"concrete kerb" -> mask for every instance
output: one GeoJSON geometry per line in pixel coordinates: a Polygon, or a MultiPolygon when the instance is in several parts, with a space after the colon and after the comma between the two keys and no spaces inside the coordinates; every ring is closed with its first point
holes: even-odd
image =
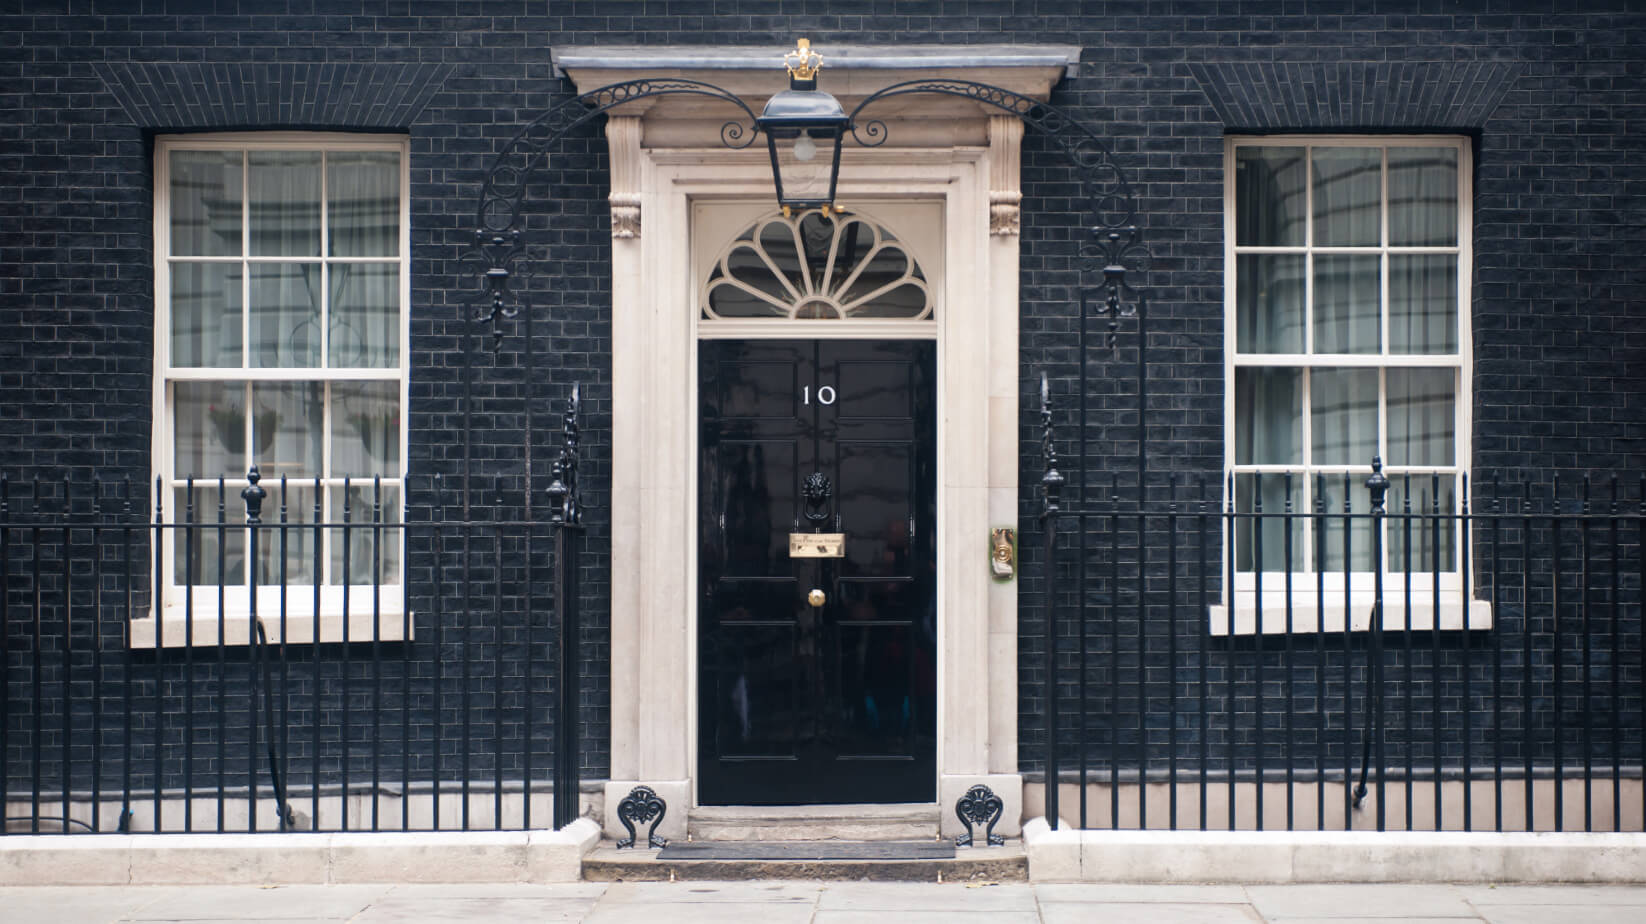
{"type": "Polygon", "coordinates": [[[1025,823],[1023,833],[1032,882],[1236,883],[1364,883],[1387,882],[1479,883],[1646,883],[1646,833],[1363,832],[1140,831],[1078,830],[1064,822],[1054,831],[1043,817],[1025,823]]]}
{"type": "Polygon", "coordinates": [[[579,881],[583,858],[600,840],[600,826],[590,818],[582,818],[556,831],[341,833],[337,834],[14,836],[0,837],[0,885],[229,884],[283,884],[532,882],[536,883],[579,881]]]}

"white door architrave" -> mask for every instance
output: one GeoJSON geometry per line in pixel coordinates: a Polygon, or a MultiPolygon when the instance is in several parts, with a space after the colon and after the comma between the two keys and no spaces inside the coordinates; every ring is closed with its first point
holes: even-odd
{"type": "MultiPolygon", "coordinates": [[[[666,96],[635,115],[617,109],[608,119],[613,208],[612,303],[611,779],[605,786],[605,806],[612,807],[636,785],[648,785],[668,802],[659,835],[684,837],[695,801],[696,641],[696,347],[701,331],[693,264],[693,204],[713,201],[771,203],[772,183],[764,146],[731,152],[717,143],[720,125],[734,113],[693,100],[672,109],[666,96]]],[[[989,528],[1017,525],[1019,400],[1017,203],[1021,121],[969,104],[921,109],[908,102],[888,120],[892,140],[886,147],[845,150],[838,202],[909,200],[941,204],[942,301],[928,333],[887,330],[887,336],[929,336],[938,343],[938,796],[944,834],[961,833],[951,807],[973,785],[986,782],[1006,803],[997,832],[1015,834],[1021,822],[1021,782],[1017,762],[1017,587],[990,578],[989,528]]],[[[825,86],[845,104],[899,80],[947,76],[987,81],[1044,99],[1073,56],[1060,47],[1035,58],[1020,51],[989,71],[986,50],[963,49],[973,63],[927,70],[915,59],[856,50],[868,69],[825,72],[825,86]]],[[[659,49],[637,57],[567,49],[556,59],[583,92],[622,79],[659,75],[659,49]]],[[[733,90],[757,79],[769,93],[782,77],[757,50],[736,49],[741,71],[668,69],[666,76],[702,78],[733,90]]],[[[842,322],[778,321],[770,336],[816,337],[842,322]]],[[[614,811],[605,812],[608,834],[623,835],[614,811]]],[[[701,61],[701,48],[681,60],[701,61]]]]}

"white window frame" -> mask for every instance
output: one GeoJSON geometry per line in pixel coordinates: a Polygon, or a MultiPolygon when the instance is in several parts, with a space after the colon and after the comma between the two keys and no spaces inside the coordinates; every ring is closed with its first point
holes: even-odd
{"type": "MultiPolygon", "coordinates": [[[[1313,479],[1318,474],[1339,482],[1347,472],[1356,486],[1354,510],[1360,515],[1371,511],[1360,486],[1371,473],[1370,465],[1237,465],[1236,369],[1259,367],[1310,368],[1372,368],[1380,370],[1378,455],[1387,461],[1387,376],[1380,371],[1391,368],[1456,369],[1453,466],[1384,466],[1394,487],[1410,473],[1415,491],[1437,472],[1450,479],[1460,500],[1471,460],[1472,396],[1471,243],[1473,223],[1471,143],[1460,135],[1337,135],[1226,136],[1224,153],[1225,471],[1238,475],[1260,473],[1267,477],[1303,479],[1303,513],[1313,512],[1313,479]],[[1341,247],[1315,245],[1312,170],[1307,168],[1304,243],[1296,246],[1254,246],[1237,244],[1236,148],[1255,147],[1378,147],[1384,149],[1380,201],[1380,245],[1341,247]],[[1306,254],[1304,350],[1313,349],[1314,253],[1379,255],[1381,352],[1374,354],[1238,354],[1238,255],[1268,253],[1306,254]],[[1456,254],[1458,349],[1456,354],[1393,354],[1389,352],[1389,254],[1456,254]],[[1458,152],[1457,246],[1390,246],[1387,148],[1447,147],[1458,152]]],[[[1224,574],[1233,574],[1233,607],[1226,587],[1222,603],[1209,608],[1212,635],[1274,634],[1308,632],[1370,629],[1375,586],[1373,572],[1238,571],[1224,558],[1224,574]]],[[[1432,630],[1436,625],[1435,575],[1415,562],[1409,588],[1400,562],[1392,561],[1388,531],[1383,545],[1384,629],[1432,630]]],[[[1484,629],[1492,625],[1488,604],[1475,600],[1465,609],[1462,595],[1477,586],[1459,570],[1440,571],[1438,624],[1441,629],[1484,629]]],[[[1311,446],[1311,387],[1301,388],[1301,445],[1307,461],[1311,446]]],[[[1304,520],[1295,527],[1293,548],[1300,557],[1312,557],[1312,524],[1304,520]]],[[[1453,529],[1453,561],[1466,568],[1461,549],[1461,529],[1453,529]]],[[[1224,529],[1225,556],[1235,555],[1233,528],[1224,529]]],[[[1387,530],[1400,528],[1390,520],[1387,530]]]]}
{"type": "MultiPolygon", "coordinates": [[[[154,154],[154,355],[151,471],[162,487],[164,522],[176,523],[174,445],[170,393],[172,384],[186,381],[397,382],[400,403],[400,475],[381,479],[384,491],[398,490],[402,522],[407,504],[405,469],[408,457],[410,341],[410,145],[407,137],[327,132],[242,132],[158,137],[154,154]],[[400,154],[398,269],[400,359],[396,368],[272,368],[249,366],[250,339],[242,335],[241,369],[171,367],[170,154],[182,150],[301,151],[394,151],[400,154]]],[[[399,578],[378,586],[352,578],[347,593],[348,620],[344,626],[344,586],[322,582],[316,619],[314,584],[264,585],[257,588],[257,611],[270,641],[301,643],[406,639],[411,637],[410,617],[405,608],[405,529],[383,529],[383,543],[398,545],[399,578]]],[[[220,611],[218,585],[194,584],[192,597],[174,573],[175,530],[166,529],[158,548],[151,548],[150,574],[162,578],[157,589],[159,620],[153,610],[132,622],[130,646],[134,648],[249,644],[251,599],[247,586],[224,586],[220,611]]],[[[244,507],[237,494],[249,483],[243,474],[224,480],[226,521],[244,523],[244,507]]],[[[279,522],[278,480],[265,474],[262,485],[271,492],[261,512],[264,524],[279,522]]],[[[227,263],[290,262],[291,258],[251,256],[244,248],[238,256],[204,259],[227,263]]],[[[361,260],[328,255],[324,245],[325,211],[322,207],[322,254],[302,261],[327,265],[361,260]]],[[[333,529],[326,529],[322,553],[323,568],[330,568],[333,529]]],[[[330,428],[322,428],[322,459],[330,458],[330,428]]],[[[278,530],[263,530],[259,542],[278,541],[278,530]]],[[[353,522],[371,521],[369,508],[352,515],[353,522]]],[[[342,477],[322,479],[327,488],[341,488],[342,477]]],[[[216,512],[196,510],[196,522],[214,518],[216,512]]],[[[371,478],[354,478],[350,484],[370,488],[371,478]]],[[[326,202],[326,171],[322,169],[321,203],[326,202]]],[[[314,486],[313,475],[291,486],[314,486]]],[[[329,501],[322,509],[326,523],[332,520],[329,501]]],[[[242,209],[242,229],[249,220],[249,210],[242,209]]],[[[326,356],[322,324],[321,357],[326,356]]],[[[242,315],[250,312],[243,298],[242,315]]],[[[312,524],[292,529],[312,530],[312,524]]]]}

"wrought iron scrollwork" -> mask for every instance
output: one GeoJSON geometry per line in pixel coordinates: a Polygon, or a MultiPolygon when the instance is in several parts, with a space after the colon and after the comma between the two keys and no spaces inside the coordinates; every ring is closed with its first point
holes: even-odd
{"type": "Polygon", "coordinates": [[[648,786],[636,786],[617,806],[617,817],[628,833],[627,837],[618,841],[615,847],[622,849],[634,847],[637,837],[637,824],[647,826],[647,845],[652,848],[661,848],[667,846],[668,840],[656,834],[656,829],[661,823],[666,814],[666,802],[648,786]]]}
{"type": "Polygon", "coordinates": [[[1095,227],[1090,230],[1094,238],[1081,247],[1084,269],[1099,267],[1102,275],[1102,298],[1100,311],[1108,320],[1107,344],[1111,349],[1115,346],[1120,317],[1136,317],[1145,308],[1144,295],[1128,282],[1128,276],[1133,279],[1148,268],[1148,254],[1137,228],[1110,229],[1095,227]]]}
{"type": "Polygon", "coordinates": [[[581,524],[582,509],[578,493],[578,467],[580,436],[580,384],[573,384],[564,417],[562,447],[553,467],[553,479],[547,490],[552,506],[551,523],[558,525],[576,526],[581,524]]]}
{"type": "Polygon", "coordinates": [[[957,847],[975,846],[974,837],[977,827],[984,826],[984,842],[990,846],[1004,845],[1004,835],[994,834],[994,828],[1002,816],[1004,807],[1003,800],[986,785],[980,784],[974,786],[957,801],[955,808],[956,815],[967,830],[954,840],[957,847]]]}
{"type": "Polygon", "coordinates": [[[523,207],[529,185],[563,136],[615,108],[647,98],[677,94],[695,95],[721,100],[741,110],[748,121],[728,120],[721,128],[722,143],[735,150],[749,146],[756,137],[754,112],[731,92],[711,84],[687,79],[639,79],[603,86],[555,106],[521,130],[495,158],[485,178],[476,217],[473,246],[462,256],[471,271],[485,282],[483,302],[474,312],[473,321],[490,323],[496,350],[504,334],[503,321],[517,316],[520,307],[511,301],[510,282],[529,273],[530,262],[522,241],[523,207]]]}
{"type": "Polygon", "coordinates": [[[889,137],[884,121],[859,118],[864,109],[886,98],[912,94],[935,94],[964,98],[1018,117],[1027,128],[1044,136],[1062,151],[1079,174],[1094,222],[1090,239],[1082,248],[1083,270],[1095,266],[1102,270],[1101,310],[1109,319],[1109,347],[1114,347],[1119,317],[1136,315],[1145,303],[1136,281],[1147,269],[1147,252],[1135,223],[1139,205],[1131,185],[1101,138],[1073,116],[1050,104],[995,86],[966,80],[926,79],[895,84],[864,98],[851,113],[854,140],[866,147],[883,145],[889,137]]]}
{"type": "Polygon", "coordinates": [[[1047,521],[1056,516],[1060,508],[1060,494],[1066,478],[1057,470],[1057,456],[1053,428],[1053,416],[1047,375],[1043,371],[1040,381],[1040,399],[1041,447],[1043,463],[1043,474],[1041,480],[1042,510],[1040,519],[1047,521]]]}
{"type": "Polygon", "coordinates": [[[481,229],[474,232],[474,245],[462,255],[468,270],[483,279],[485,288],[483,302],[474,310],[471,320],[475,322],[489,322],[493,339],[493,349],[500,345],[504,333],[502,322],[518,315],[519,307],[509,303],[509,284],[514,277],[526,269],[521,265],[525,251],[520,231],[516,228],[496,233],[481,229]]]}
{"type": "Polygon", "coordinates": [[[910,94],[937,94],[964,98],[1017,117],[1030,129],[1044,135],[1061,150],[1081,173],[1098,225],[1108,231],[1133,225],[1137,212],[1136,198],[1122,171],[1101,139],[1082,123],[1053,105],[995,86],[972,81],[945,79],[925,79],[894,84],[864,98],[850,115],[854,126],[853,136],[860,145],[872,147],[884,144],[888,137],[884,122],[876,119],[860,120],[859,115],[867,108],[882,100],[910,94]]]}
{"type": "Polygon", "coordinates": [[[825,507],[832,494],[832,481],[820,472],[815,472],[805,478],[802,485],[802,493],[806,505],[805,518],[811,523],[820,523],[826,520],[828,515],[825,507]]]}

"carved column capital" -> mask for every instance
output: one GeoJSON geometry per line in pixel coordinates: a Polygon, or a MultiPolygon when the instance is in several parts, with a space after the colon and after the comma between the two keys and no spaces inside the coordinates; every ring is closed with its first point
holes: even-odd
{"type": "Polygon", "coordinates": [[[1015,116],[993,115],[989,119],[990,167],[990,233],[994,235],[1018,235],[1020,227],[1020,205],[1021,199],[1020,178],[1021,142],[1024,131],[1023,122],[1015,116]]]}
{"type": "Polygon", "coordinates": [[[641,199],[639,189],[641,149],[641,121],[636,116],[608,116],[606,127],[609,151],[611,190],[608,199],[611,210],[613,239],[638,239],[641,233],[641,199]]]}

